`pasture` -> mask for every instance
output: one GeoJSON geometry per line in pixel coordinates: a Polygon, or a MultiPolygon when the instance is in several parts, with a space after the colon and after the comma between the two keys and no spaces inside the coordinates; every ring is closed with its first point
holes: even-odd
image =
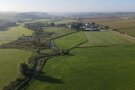
{"type": "Polygon", "coordinates": [[[0,45],[3,44],[8,43],[12,41],[16,40],[23,35],[27,35],[25,36],[33,34],[32,33],[32,31],[25,28],[21,25],[22,26],[13,27],[6,31],[0,31],[0,45]]]}
{"type": "Polygon", "coordinates": [[[66,24],[74,22],[78,22],[76,20],[72,19],[64,19],[62,20],[57,20],[53,22],[56,24],[66,24]]]}
{"type": "Polygon", "coordinates": [[[78,44],[85,42],[87,40],[84,35],[83,32],[76,32],[78,33],[71,34],[61,38],[56,39],[55,42],[57,46],[61,49],[69,49],[76,46],[76,45],[80,45],[78,44]]]}
{"type": "Polygon", "coordinates": [[[133,39],[131,39],[125,36],[115,32],[111,31],[106,31],[102,32],[84,32],[85,35],[88,40],[89,41],[79,47],[95,46],[107,46],[122,45],[130,45],[135,44],[135,40],[133,39]]]}
{"type": "Polygon", "coordinates": [[[66,28],[58,27],[50,27],[48,28],[44,28],[45,33],[46,32],[50,32],[55,33],[53,36],[54,38],[57,37],[70,33],[75,32],[75,30],[71,30],[66,28]]]}
{"type": "Polygon", "coordinates": [[[135,90],[135,63],[135,46],[117,46],[113,47],[101,47],[81,48],[77,48],[72,50],[71,52],[72,56],[60,56],[49,60],[46,65],[43,69],[43,73],[36,78],[35,79],[31,85],[29,86],[27,90],[135,90]]]}
{"type": "MultiPolygon", "coordinates": [[[[27,89],[28,90],[81,90],[129,90],[134,90],[135,88],[135,83],[134,85],[135,79],[135,73],[134,68],[135,62],[134,57],[135,59],[135,40],[127,37],[123,35],[112,31],[96,32],[87,32],[82,31],[62,37],[55,40],[56,45],[61,49],[69,49],[78,45],[81,43],[86,42],[77,48],[73,49],[70,51],[70,55],[66,56],[61,56],[50,59],[48,61],[43,69],[43,71],[32,83],[27,89]],[[97,47],[99,46],[104,46],[102,47],[97,47]]],[[[54,32],[55,30],[56,35],[63,35],[60,33],[64,33],[58,28],[54,28],[54,30],[50,28],[49,32],[54,32]]]]}
{"type": "Polygon", "coordinates": [[[15,49],[0,49],[0,90],[6,85],[8,85],[10,82],[11,81],[16,79],[19,74],[19,70],[18,67],[20,63],[25,62],[27,63],[28,59],[32,53],[31,52],[15,49]]]}

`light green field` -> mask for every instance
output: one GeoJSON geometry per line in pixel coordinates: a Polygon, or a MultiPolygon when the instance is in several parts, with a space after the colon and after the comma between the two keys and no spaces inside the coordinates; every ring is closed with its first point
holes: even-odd
{"type": "Polygon", "coordinates": [[[69,23],[76,22],[76,20],[70,19],[64,19],[66,20],[54,21],[55,24],[65,24],[69,23]]]}
{"type": "Polygon", "coordinates": [[[90,46],[106,46],[121,45],[126,45],[135,44],[135,40],[133,39],[131,39],[125,36],[115,32],[111,31],[107,31],[105,32],[84,32],[84,33],[88,40],[88,42],[80,46],[83,46],[81,47],[90,46]]]}
{"type": "Polygon", "coordinates": [[[52,36],[54,37],[58,37],[69,33],[75,32],[75,30],[68,29],[60,27],[48,27],[50,28],[46,28],[43,30],[47,32],[51,32],[56,33],[52,36]]]}
{"type": "Polygon", "coordinates": [[[77,45],[86,41],[86,39],[83,33],[84,32],[76,32],[78,33],[71,34],[69,35],[55,40],[56,45],[60,48],[63,49],[69,49],[77,45]]]}
{"type": "Polygon", "coordinates": [[[49,60],[43,70],[44,73],[43,73],[35,79],[31,85],[29,86],[27,90],[135,90],[135,46],[120,46],[118,47],[101,47],[83,48],[75,49],[70,52],[74,55],[68,56],[62,56],[54,58],[49,60]]]}
{"type": "Polygon", "coordinates": [[[44,23],[51,22],[51,20],[47,19],[40,19],[38,20],[33,20],[25,21],[25,23],[32,23],[35,22],[33,23],[40,22],[44,23]]]}
{"type": "Polygon", "coordinates": [[[17,27],[10,28],[9,30],[5,31],[0,31],[0,45],[6,43],[8,43],[17,39],[19,39],[17,38],[23,35],[31,35],[32,33],[32,31],[25,28],[21,26],[17,26],[17,27]]]}
{"type": "Polygon", "coordinates": [[[19,74],[19,70],[18,68],[19,64],[23,62],[27,62],[28,60],[28,59],[32,53],[31,52],[15,49],[0,49],[0,90],[6,85],[10,83],[9,82],[16,79],[19,74]]]}

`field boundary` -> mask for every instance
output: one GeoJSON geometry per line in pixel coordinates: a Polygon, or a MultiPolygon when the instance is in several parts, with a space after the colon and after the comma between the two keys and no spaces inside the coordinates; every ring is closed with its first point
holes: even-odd
{"type": "Polygon", "coordinates": [[[84,32],[82,32],[84,37],[85,37],[86,41],[83,42],[78,44],[77,45],[73,47],[68,49],[68,51],[69,51],[78,47],[83,44],[87,43],[88,42],[88,38],[85,36],[84,32]]]}
{"type": "Polygon", "coordinates": [[[131,45],[110,45],[98,46],[88,46],[76,47],[79,48],[86,48],[99,47],[112,47],[125,46],[135,46],[135,44],[131,45]]]}
{"type": "MultiPolygon", "coordinates": [[[[133,40],[134,39],[135,40],[135,37],[133,37],[127,34],[121,34],[121,33],[117,31],[112,31],[114,32],[121,35],[131,39],[133,40]]],[[[135,42],[135,41],[134,41],[134,42],[135,42]]]]}
{"type": "Polygon", "coordinates": [[[69,35],[76,33],[80,32],[79,31],[75,31],[75,32],[68,33],[54,38],[50,39],[51,40],[55,40],[69,35]]]}

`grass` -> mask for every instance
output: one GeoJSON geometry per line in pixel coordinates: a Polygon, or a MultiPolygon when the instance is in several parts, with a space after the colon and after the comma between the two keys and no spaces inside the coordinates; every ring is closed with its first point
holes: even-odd
{"type": "Polygon", "coordinates": [[[30,57],[31,53],[31,52],[21,50],[15,49],[0,49],[0,90],[6,85],[10,83],[9,82],[16,79],[16,78],[19,74],[19,72],[18,67],[21,62],[27,62],[29,57],[30,57]]]}
{"type": "Polygon", "coordinates": [[[87,40],[88,38],[88,42],[82,45],[83,47],[88,46],[111,46],[109,47],[98,47],[80,48],[72,49],[69,56],[61,56],[50,59],[49,59],[47,63],[43,69],[43,71],[33,82],[28,88],[27,90],[79,90],[134,90],[135,88],[135,83],[134,85],[135,79],[135,58],[135,45],[134,47],[135,42],[134,40],[127,37],[123,35],[110,31],[106,32],[79,32],[60,38],[56,39],[55,42],[58,47],[62,49],[68,49],[73,47],[87,40]],[[120,45],[118,46],[112,46],[114,45],[120,45]]]}
{"type": "Polygon", "coordinates": [[[76,32],[78,33],[71,34],[69,35],[55,40],[56,45],[60,48],[63,49],[69,49],[77,45],[86,41],[86,39],[83,33],[84,32],[76,32]]]}
{"type": "Polygon", "coordinates": [[[66,19],[64,20],[58,20],[53,22],[56,24],[64,24],[62,23],[66,24],[74,22],[76,22],[76,20],[70,19],[66,19]]]}
{"type": "Polygon", "coordinates": [[[31,85],[29,86],[27,90],[135,90],[135,63],[135,46],[117,46],[113,47],[102,47],[82,48],[78,48],[71,51],[73,55],[69,56],[62,56],[54,58],[49,60],[46,65],[43,69],[43,73],[35,79],[31,85]]]}
{"type": "Polygon", "coordinates": [[[19,26],[11,28],[9,30],[5,31],[0,31],[0,45],[3,44],[8,43],[17,39],[21,36],[24,35],[31,35],[32,33],[32,31],[27,29],[22,26],[19,26]]]}
{"type": "Polygon", "coordinates": [[[43,30],[47,32],[51,32],[56,33],[52,36],[54,37],[58,37],[69,33],[76,32],[73,30],[60,27],[48,27],[50,28],[46,28],[43,30]]]}
{"type": "Polygon", "coordinates": [[[88,40],[88,42],[80,46],[83,46],[81,47],[90,46],[105,46],[120,45],[124,45],[135,44],[135,40],[129,38],[114,32],[110,31],[105,31],[107,32],[84,32],[88,40]]]}

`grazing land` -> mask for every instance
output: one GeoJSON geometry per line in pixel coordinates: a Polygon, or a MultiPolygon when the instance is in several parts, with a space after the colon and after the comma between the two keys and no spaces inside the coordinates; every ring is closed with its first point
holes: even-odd
{"type": "Polygon", "coordinates": [[[14,27],[9,29],[10,30],[4,31],[0,31],[0,45],[3,44],[8,43],[12,41],[16,40],[23,35],[27,35],[25,36],[33,34],[32,33],[32,31],[25,28],[21,25],[21,26],[14,27]]]}
{"type": "Polygon", "coordinates": [[[64,28],[60,27],[48,27],[50,28],[45,28],[44,31],[47,32],[51,32],[55,34],[53,36],[54,38],[57,37],[70,33],[75,32],[75,30],[68,29],[63,27],[64,28]]]}
{"type": "Polygon", "coordinates": [[[76,46],[76,45],[80,45],[79,44],[84,42],[87,41],[87,40],[84,35],[83,32],[76,32],[78,33],[71,34],[61,38],[56,39],[55,42],[58,47],[62,49],[69,49],[76,46]]]}
{"type": "Polygon", "coordinates": [[[135,55],[135,46],[116,46],[114,47],[100,47],[82,48],[78,48],[74,49],[71,51],[72,55],[70,56],[62,56],[54,58],[49,60],[43,70],[44,73],[37,77],[30,86],[27,90],[76,90],[134,90],[135,88],[135,83],[134,85],[135,79],[135,65],[135,59],[134,61],[135,55]]]}
{"type": "Polygon", "coordinates": [[[19,74],[19,70],[18,67],[20,63],[25,62],[27,63],[28,61],[28,59],[32,53],[31,52],[15,49],[0,49],[0,90],[6,85],[10,83],[10,81],[12,81],[16,79],[19,74]]]}
{"type": "Polygon", "coordinates": [[[135,44],[135,40],[133,39],[131,39],[125,36],[115,32],[111,31],[106,31],[102,32],[84,32],[88,40],[88,42],[80,46],[83,46],[81,47],[92,46],[106,46],[121,45],[126,45],[135,44]]]}
{"type": "Polygon", "coordinates": [[[78,22],[76,20],[70,19],[64,19],[62,20],[57,20],[53,22],[56,24],[63,24],[64,23],[65,24],[74,22],[78,22]]]}
{"type": "MultiPolygon", "coordinates": [[[[0,44],[8,43],[16,40],[23,35],[27,36],[19,39],[21,43],[20,46],[18,42],[17,45],[26,49],[33,46],[32,51],[33,49],[33,55],[32,52],[15,49],[0,49],[0,67],[1,65],[0,72],[1,72],[0,77],[0,89],[6,85],[13,81],[19,76],[23,75],[31,79],[32,77],[32,83],[28,86],[27,90],[134,90],[135,88],[135,70],[135,40],[127,35],[135,37],[135,24],[134,26],[135,20],[133,19],[122,18],[98,19],[87,19],[83,20],[83,18],[79,18],[75,19],[65,17],[62,21],[59,17],[55,19],[46,19],[32,20],[25,22],[28,23],[30,22],[35,24],[29,25],[24,29],[23,24],[19,26],[8,29],[10,30],[0,32],[0,44]],[[28,66],[28,69],[25,69],[26,72],[20,73],[18,69],[20,63],[25,62],[27,63],[30,56],[29,63],[31,67],[28,66]],[[85,25],[87,29],[97,25],[98,28],[98,29],[102,28],[102,31],[92,31],[94,32],[86,31],[80,31],[85,28],[81,27],[85,25]],[[106,31],[103,31],[108,24],[111,29],[106,29],[106,31]],[[93,22],[97,23],[94,25],[88,24],[93,22]],[[71,26],[71,28],[67,30],[67,26],[71,26]],[[113,30],[115,29],[115,31],[110,31],[113,30]],[[78,23],[71,23],[76,22],[78,23]]],[[[13,88],[19,86],[13,85],[13,88]]],[[[8,88],[11,88],[10,84],[8,88]]],[[[16,43],[12,45],[16,45],[16,43]]],[[[19,82],[23,82],[22,80],[19,82]]]]}

